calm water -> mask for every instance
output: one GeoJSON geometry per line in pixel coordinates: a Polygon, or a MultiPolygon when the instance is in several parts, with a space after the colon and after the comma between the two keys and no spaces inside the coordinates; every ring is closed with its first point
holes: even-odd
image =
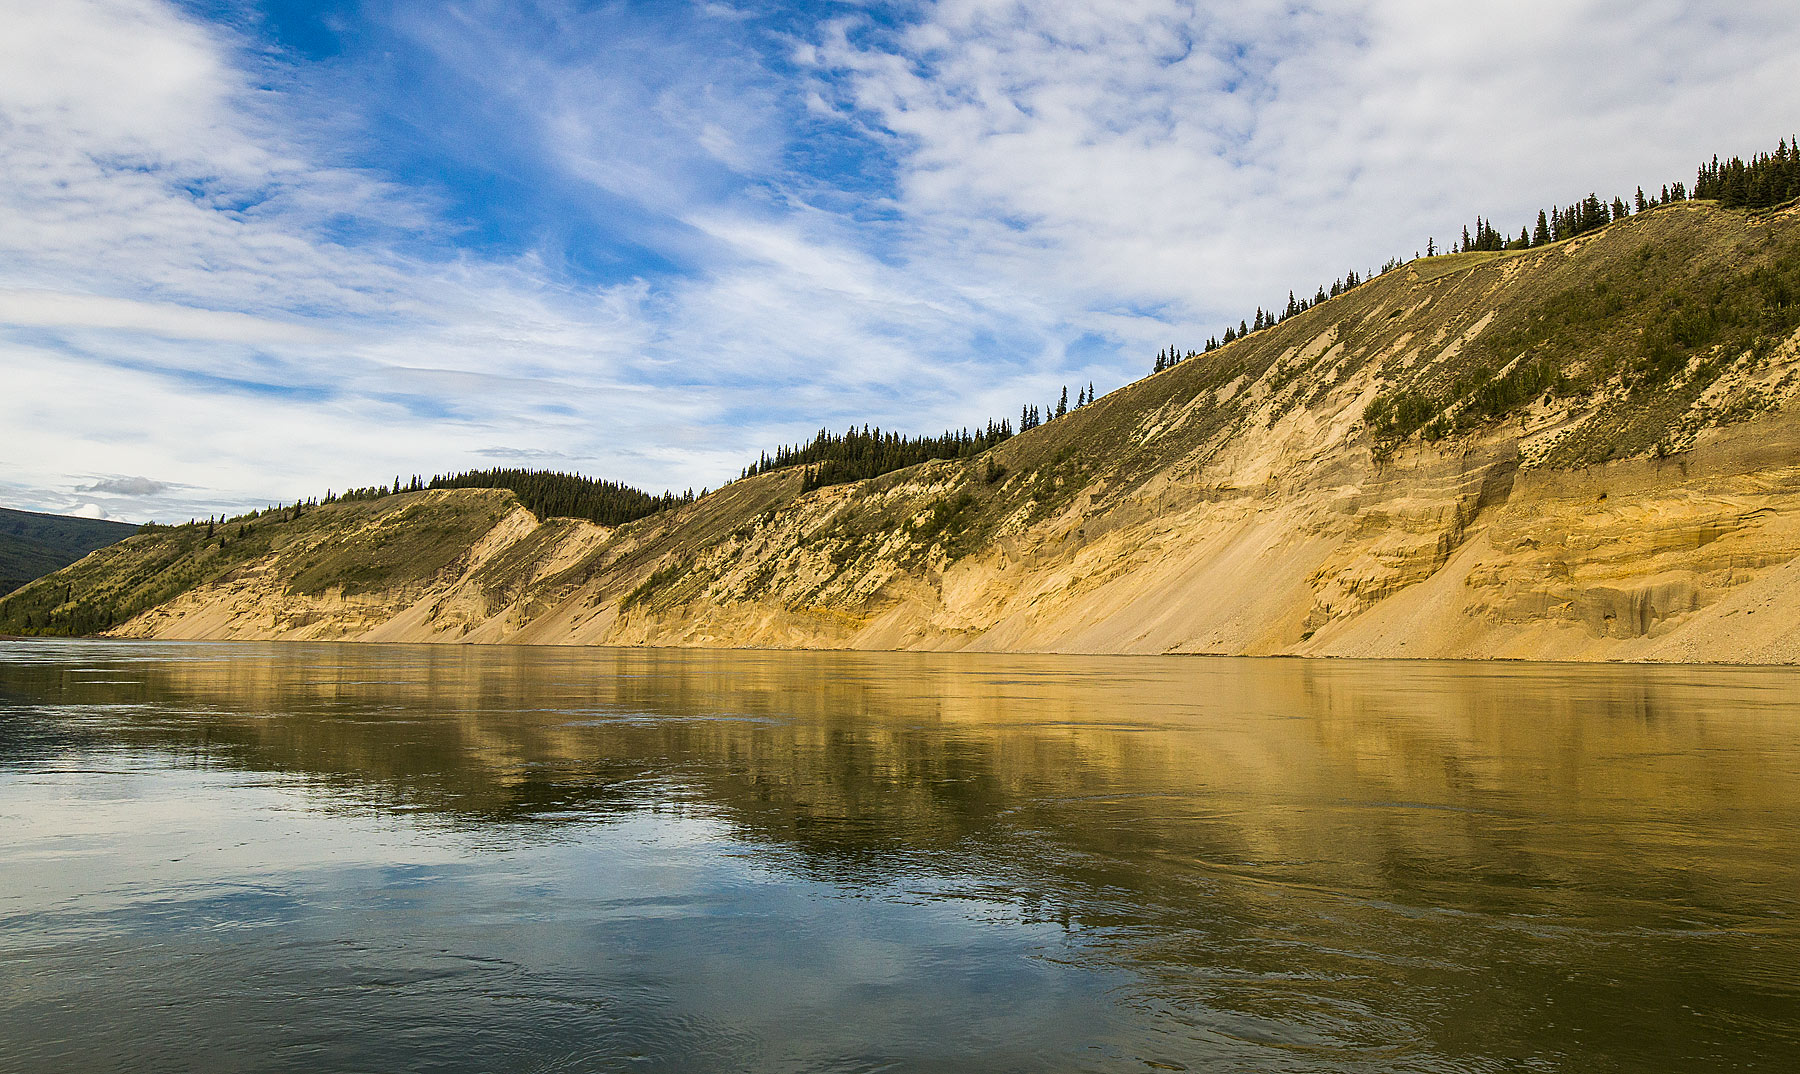
{"type": "Polygon", "coordinates": [[[1800,1051],[1800,674],[1783,670],[398,647],[0,642],[0,1070],[776,1070],[1643,1071],[1793,1070],[1800,1051]]]}

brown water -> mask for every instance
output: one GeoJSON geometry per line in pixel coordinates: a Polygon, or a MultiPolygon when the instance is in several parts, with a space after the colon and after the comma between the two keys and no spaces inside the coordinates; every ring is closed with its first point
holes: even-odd
{"type": "Polygon", "coordinates": [[[74,642],[0,642],[0,1070],[634,1070],[1787,1071],[1800,1055],[1800,674],[1785,670],[1280,661],[74,642]]]}

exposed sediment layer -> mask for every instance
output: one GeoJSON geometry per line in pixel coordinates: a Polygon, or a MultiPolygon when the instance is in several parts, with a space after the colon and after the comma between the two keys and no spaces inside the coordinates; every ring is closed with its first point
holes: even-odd
{"type": "Polygon", "coordinates": [[[1135,653],[1295,654],[1304,656],[1800,662],[1800,335],[1789,331],[1717,345],[1654,379],[1632,369],[1659,303],[1686,302],[1720,272],[1759,258],[1780,267],[1800,249],[1800,212],[1751,217],[1685,204],[1630,218],[1592,236],[1529,253],[1438,258],[1393,272],[1273,328],[1135,383],[974,459],[929,463],[872,480],[802,493],[794,470],[738,481],[692,504],[614,529],[530,515],[505,491],[437,491],[320,509],[246,540],[176,547],[180,532],[140,535],[37,584],[147,605],[112,631],[125,636],[1135,653]],[[1383,436],[1369,426],[1369,403],[1404,389],[1444,410],[1424,433],[1383,436]],[[1555,360],[1562,372],[1488,413],[1469,409],[1511,384],[1510,371],[1555,360]],[[1589,336],[1547,335],[1556,316],[1589,336]]]}

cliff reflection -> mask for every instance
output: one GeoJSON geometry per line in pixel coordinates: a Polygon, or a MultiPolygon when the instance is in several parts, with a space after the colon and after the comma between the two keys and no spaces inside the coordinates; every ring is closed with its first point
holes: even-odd
{"type": "MultiPolygon", "coordinates": [[[[64,659],[17,659],[4,668],[7,690],[92,744],[187,755],[207,763],[294,774],[321,786],[320,809],[403,810],[520,839],[546,838],[629,811],[706,811],[790,870],[839,884],[894,884],[994,901],[1078,932],[1085,951],[1126,962],[1146,976],[1139,1002],[1194,1030],[1294,1049],[1391,1046],[1396,1019],[1433,1055],[1481,1055],[1502,1065],[1636,1050],[1674,1069],[1728,1040],[1778,1041],[1800,1024],[1795,984],[1780,967],[1800,964],[1794,914],[1800,910],[1800,676],[1781,670],[620,650],[158,645],[83,648],[80,670],[64,659]],[[1540,1042],[1508,1053],[1495,1042],[1540,1042]]],[[[11,733],[0,749],[26,758],[29,735],[11,733]]]]}
{"type": "Polygon", "coordinates": [[[939,656],[935,655],[286,645],[121,647],[117,663],[88,650],[86,671],[52,663],[8,667],[9,692],[89,714],[59,729],[134,748],[188,751],[211,761],[306,775],[360,795],[363,806],[404,806],[460,823],[566,824],[622,802],[709,807],[775,841],[850,858],[876,848],[949,850],[998,832],[1036,831],[1069,851],[1151,866],[1165,857],[1280,873],[1294,863],[1340,862],[1356,887],[1377,888],[1447,870],[1466,882],[1472,869],[1498,887],[1542,887],[1575,866],[1566,856],[1520,839],[1521,829],[1551,817],[1569,834],[1603,831],[1610,846],[1678,844],[1691,823],[1745,832],[1793,819],[1800,799],[1793,730],[1800,725],[1800,676],[1781,670],[939,656]]]}

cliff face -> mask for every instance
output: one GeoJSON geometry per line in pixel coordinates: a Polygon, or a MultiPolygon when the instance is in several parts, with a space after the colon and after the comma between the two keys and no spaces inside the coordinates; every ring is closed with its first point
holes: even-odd
{"type": "Polygon", "coordinates": [[[1792,309],[1800,276],[1800,209],[1750,217],[1695,203],[1661,208],[1568,243],[1515,254],[1471,254],[1417,261],[1272,328],[1143,380],[971,460],[932,463],[868,481],[800,494],[797,471],[738,481],[696,503],[612,530],[570,520],[536,520],[504,491],[442,491],[330,507],[214,539],[181,529],[135,537],[23,590],[0,609],[0,629],[37,629],[83,601],[110,611],[121,636],[1250,654],[1792,662],[1800,659],[1800,339],[1792,309]]]}

